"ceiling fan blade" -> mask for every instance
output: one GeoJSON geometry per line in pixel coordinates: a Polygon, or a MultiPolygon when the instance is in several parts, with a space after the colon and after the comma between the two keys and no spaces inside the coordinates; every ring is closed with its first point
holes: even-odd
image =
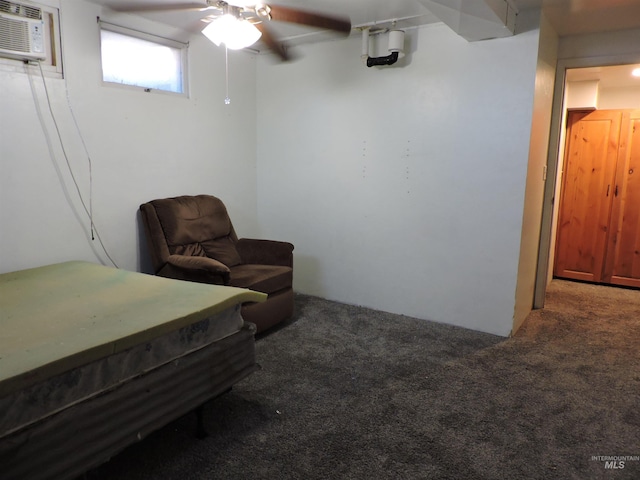
{"type": "Polygon", "coordinates": [[[150,12],[173,11],[180,10],[184,11],[195,10],[205,10],[210,6],[205,3],[197,3],[193,2],[187,3],[164,3],[150,4],[148,3],[135,5],[132,1],[131,3],[110,3],[106,5],[113,10],[120,12],[150,12]]]}
{"type": "Polygon", "coordinates": [[[300,10],[292,8],[269,4],[271,20],[291,23],[295,23],[314,27],[331,30],[346,34],[349,34],[351,30],[351,22],[349,18],[332,16],[328,16],[323,14],[300,10]]]}
{"type": "Polygon", "coordinates": [[[255,25],[262,34],[261,40],[266,44],[269,49],[279,56],[282,61],[287,61],[291,59],[287,51],[282,43],[278,42],[265,25],[264,23],[257,23],[255,25]]]}

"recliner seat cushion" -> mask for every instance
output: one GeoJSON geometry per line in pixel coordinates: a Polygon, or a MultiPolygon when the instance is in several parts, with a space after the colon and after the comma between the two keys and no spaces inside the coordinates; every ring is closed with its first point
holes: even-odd
{"type": "Polygon", "coordinates": [[[291,288],[293,279],[292,272],[292,268],[284,266],[246,264],[244,265],[238,265],[230,268],[230,286],[252,289],[264,293],[270,294],[286,288],[291,288]]]}

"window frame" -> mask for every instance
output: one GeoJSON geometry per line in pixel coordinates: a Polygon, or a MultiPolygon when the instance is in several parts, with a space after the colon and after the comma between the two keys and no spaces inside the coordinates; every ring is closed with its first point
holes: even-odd
{"type": "Polygon", "coordinates": [[[145,92],[146,93],[156,93],[174,96],[189,98],[188,52],[189,43],[176,40],[118,25],[98,19],[99,28],[100,58],[100,78],[103,86],[113,87],[145,92]],[[102,32],[103,30],[146,41],[176,49],[180,51],[180,62],[182,79],[182,92],[177,92],[155,88],[108,81],[104,80],[104,72],[102,62],[102,32]]]}

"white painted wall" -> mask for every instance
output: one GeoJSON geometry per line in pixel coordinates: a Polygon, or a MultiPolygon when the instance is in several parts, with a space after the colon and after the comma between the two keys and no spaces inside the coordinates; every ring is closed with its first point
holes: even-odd
{"type": "MultiPolygon", "coordinates": [[[[230,53],[232,105],[224,106],[224,53],[204,38],[193,37],[190,47],[190,98],[126,90],[102,85],[99,58],[99,33],[96,16],[105,16],[98,6],[84,1],[62,0],[61,7],[66,85],[64,80],[47,78],[51,101],[79,188],[88,203],[88,162],[69,111],[67,93],[93,163],[93,207],[95,223],[110,254],[120,267],[131,270],[148,269],[146,252],[140,253],[138,210],[140,204],[154,198],[185,194],[210,193],[224,198],[240,235],[251,236],[256,234],[255,58],[245,53],[230,53]]],[[[19,71],[0,70],[0,254],[0,273],[73,259],[109,263],[97,244],[88,238],[89,222],[81,207],[63,157],[47,107],[42,83],[35,68],[29,77],[20,66],[19,71]]],[[[137,19],[122,17],[116,22],[152,33],[171,36],[168,27],[137,19]]]]}
{"type": "Polygon", "coordinates": [[[565,89],[566,105],[572,109],[594,109],[598,108],[598,102],[599,92],[600,88],[598,79],[591,81],[567,82],[565,89]]]}
{"type": "Polygon", "coordinates": [[[598,109],[640,109],[640,80],[638,81],[639,87],[609,88],[605,88],[601,89],[598,104],[598,109]]]}
{"type": "Polygon", "coordinates": [[[508,336],[512,328],[533,109],[539,30],[535,28],[510,38],[468,43],[441,24],[409,31],[410,53],[397,67],[367,69],[360,61],[360,39],[356,36],[344,41],[305,46],[297,63],[274,66],[269,58],[258,58],[258,114],[257,129],[259,222],[262,235],[295,243],[295,287],[299,292],[508,336]]]}
{"type": "Polygon", "coordinates": [[[621,109],[640,108],[640,80],[637,87],[601,87],[598,80],[593,81],[567,82],[565,89],[566,103],[568,108],[573,109],[621,109]]]}
{"type": "Polygon", "coordinates": [[[547,176],[546,168],[549,148],[549,128],[551,123],[559,37],[543,14],[540,20],[540,33],[535,84],[535,93],[529,149],[529,163],[526,184],[519,264],[515,306],[514,311],[513,332],[517,331],[524,322],[533,305],[538,261],[545,182],[553,179],[547,176]]]}
{"type": "Polygon", "coordinates": [[[618,31],[562,37],[559,43],[558,56],[559,60],[567,60],[562,64],[574,68],[586,66],[614,65],[626,63],[634,63],[638,53],[640,44],[640,29],[631,29],[618,31]]]}

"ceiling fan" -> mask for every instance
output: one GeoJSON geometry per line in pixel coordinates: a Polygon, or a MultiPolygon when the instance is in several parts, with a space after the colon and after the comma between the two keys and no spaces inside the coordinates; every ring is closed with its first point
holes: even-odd
{"type": "Polygon", "coordinates": [[[251,0],[205,0],[204,2],[164,3],[142,3],[134,4],[110,3],[109,7],[116,11],[127,12],[201,11],[203,15],[196,28],[218,45],[224,43],[228,48],[235,49],[246,48],[261,38],[265,45],[284,61],[290,60],[290,56],[284,44],[276,39],[267,25],[271,21],[292,23],[331,31],[348,36],[351,30],[351,23],[349,18],[312,12],[294,8],[256,2],[251,0]]]}

